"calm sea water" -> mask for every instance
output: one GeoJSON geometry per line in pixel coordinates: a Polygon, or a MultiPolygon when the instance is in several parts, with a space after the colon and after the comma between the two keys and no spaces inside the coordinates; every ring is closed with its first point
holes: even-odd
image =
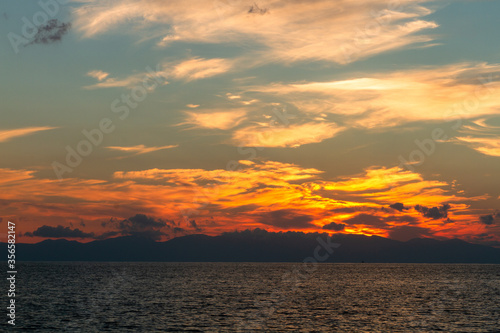
{"type": "Polygon", "coordinates": [[[280,263],[25,263],[20,265],[17,283],[16,329],[30,330],[36,332],[171,332],[180,331],[199,332],[272,331],[311,332],[500,332],[500,265],[355,264],[321,264],[306,267],[302,264],[280,263]]]}

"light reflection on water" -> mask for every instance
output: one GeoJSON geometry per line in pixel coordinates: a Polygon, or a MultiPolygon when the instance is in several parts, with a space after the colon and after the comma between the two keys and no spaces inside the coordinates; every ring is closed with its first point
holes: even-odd
{"type": "Polygon", "coordinates": [[[285,263],[24,263],[19,266],[16,321],[16,329],[24,328],[36,331],[101,332],[105,331],[126,332],[196,331],[207,332],[261,331],[332,332],[500,332],[500,265],[378,264],[319,264],[314,272],[294,281],[289,274],[301,264],[285,263]]]}

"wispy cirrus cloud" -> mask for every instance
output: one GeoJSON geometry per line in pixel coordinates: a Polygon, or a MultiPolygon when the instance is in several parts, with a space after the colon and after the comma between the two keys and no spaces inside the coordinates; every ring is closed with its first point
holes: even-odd
{"type": "Polygon", "coordinates": [[[169,72],[169,75],[174,78],[180,80],[190,81],[207,78],[228,72],[233,68],[233,61],[228,59],[218,58],[207,59],[197,57],[182,61],[172,66],[172,68],[169,72]]]}
{"type": "Polygon", "coordinates": [[[161,150],[169,149],[178,147],[178,145],[170,145],[154,147],[148,147],[144,145],[138,145],[134,146],[109,146],[105,148],[109,149],[127,153],[131,153],[133,155],[126,156],[126,157],[139,155],[153,152],[161,150]]]}
{"type": "Polygon", "coordinates": [[[500,126],[496,126],[489,123],[487,118],[475,120],[470,124],[462,126],[461,130],[459,131],[467,136],[460,136],[450,141],[465,145],[485,155],[500,157],[500,126]]]}
{"type": "Polygon", "coordinates": [[[480,116],[497,114],[500,107],[500,96],[494,92],[500,90],[500,64],[462,63],[453,65],[438,67],[434,66],[408,70],[374,74],[341,80],[318,82],[306,82],[285,84],[281,83],[260,86],[248,87],[246,91],[257,92],[277,98],[284,102],[293,104],[300,112],[313,116],[324,114],[334,116],[350,127],[363,128],[385,128],[417,121],[448,121],[459,118],[472,119],[480,116]]]}
{"type": "Polygon", "coordinates": [[[214,110],[201,110],[197,112],[186,112],[187,117],[185,122],[178,125],[191,124],[198,128],[219,129],[223,130],[227,130],[237,126],[244,120],[246,119],[247,110],[241,109],[233,109],[229,110],[222,111],[214,110]]]}
{"type": "Polygon", "coordinates": [[[317,143],[329,138],[333,137],[344,129],[333,124],[309,122],[302,124],[293,124],[287,127],[281,126],[274,127],[268,126],[251,126],[242,128],[235,131],[232,136],[232,140],[235,145],[254,147],[298,147],[306,144],[317,143]]]}
{"type": "Polygon", "coordinates": [[[40,127],[30,127],[14,129],[6,130],[0,130],[0,142],[5,142],[17,137],[20,137],[29,135],[42,131],[43,131],[55,129],[58,127],[53,127],[44,126],[40,127]]]}
{"type": "Polygon", "coordinates": [[[188,116],[185,122],[181,124],[191,124],[199,128],[216,129],[227,130],[239,125],[242,121],[246,119],[247,110],[241,109],[232,109],[230,110],[221,111],[215,110],[201,110],[197,112],[186,112],[187,116],[188,116]]]}
{"type": "Polygon", "coordinates": [[[435,38],[421,32],[438,27],[437,23],[424,19],[434,11],[422,5],[428,1],[418,0],[403,0],[393,3],[380,0],[346,1],[312,0],[307,2],[296,0],[289,1],[269,0],[257,5],[253,0],[233,1],[211,1],[187,0],[182,2],[138,1],[127,0],[107,2],[92,0],[81,0],[82,6],[74,10],[75,25],[85,38],[91,37],[107,32],[117,32],[135,34],[142,38],[149,36],[162,36],[157,45],[164,46],[177,42],[204,43],[220,44],[245,40],[257,44],[259,57],[249,57],[254,64],[272,61],[293,62],[307,60],[324,60],[343,64],[380,53],[429,42],[435,38]]]}
{"type": "Polygon", "coordinates": [[[167,72],[161,68],[154,73],[145,71],[133,74],[119,78],[114,77],[110,77],[110,74],[101,70],[93,70],[87,73],[87,76],[91,77],[97,80],[98,82],[91,85],[85,86],[82,88],[89,90],[97,89],[102,88],[132,88],[139,85],[146,85],[150,87],[156,86],[150,83],[151,80],[158,81],[163,85],[170,83],[166,81],[167,77],[167,72]]]}
{"type": "Polygon", "coordinates": [[[456,139],[460,142],[485,155],[500,157],[500,138],[496,137],[472,137],[457,137],[456,139]]]}
{"type": "Polygon", "coordinates": [[[98,80],[98,81],[102,81],[106,79],[109,75],[110,74],[101,70],[92,70],[87,73],[87,76],[92,77],[98,80]]]}
{"type": "Polygon", "coordinates": [[[124,77],[118,78],[110,77],[108,73],[101,70],[93,70],[87,73],[87,76],[93,77],[100,82],[83,87],[87,89],[126,87],[130,88],[136,85],[143,84],[144,81],[153,78],[161,78],[164,84],[169,84],[165,79],[170,79],[186,81],[190,81],[202,79],[226,73],[233,69],[234,62],[231,60],[220,58],[205,59],[203,58],[196,57],[174,62],[170,61],[166,61],[158,65],[155,73],[147,71],[136,73],[124,77]]]}

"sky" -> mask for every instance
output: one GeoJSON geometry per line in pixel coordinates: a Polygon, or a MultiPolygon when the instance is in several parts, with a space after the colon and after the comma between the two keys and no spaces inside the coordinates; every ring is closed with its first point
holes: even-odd
{"type": "Polygon", "coordinates": [[[339,0],[282,1],[208,0],[161,1],[157,0],[71,0],[8,1],[0,3],[0,217],[6,231],[8,221],[14,221],[19,242],[31,243],[60,238],[84,242],[126,235],[145,235],[159,241],[190,234],[218,235],[224,232],[257,228],[273,231],[324,232],[375,235],[403,241],[419,237],[463,239],[470,242],[500,247],[500,56],[499,1],[339,0]]]}

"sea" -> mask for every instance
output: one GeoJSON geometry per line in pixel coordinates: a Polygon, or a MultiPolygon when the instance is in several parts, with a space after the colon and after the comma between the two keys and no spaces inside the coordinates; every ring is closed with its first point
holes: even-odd
{"type": "Polygon", "coordinates": [[[19,263],[16,279],[15,326],[7,324],[8,317],[4,314],[1,331],[62,332],[500,332],[500,265],[450,264],[381,264],[359,263],[352,264],[302,263],[84,263],[80,262],[48,263],[19,263]]]}

